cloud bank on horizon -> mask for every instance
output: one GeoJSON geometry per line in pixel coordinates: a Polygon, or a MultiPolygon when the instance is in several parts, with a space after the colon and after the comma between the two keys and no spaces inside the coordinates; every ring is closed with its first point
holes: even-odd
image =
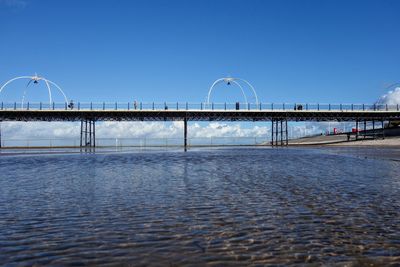
{"type": "MultiPolygon", "coordinates": [[[[181,138],[183,135],[183,122],[177,122],[166,123],[160,122],[100,122],[96,124],[96,136],[100,138],[181,138]]],[[[80,124],[68,122],[3,122],[2,127],[3,139],[23,139],[27,138],[31,139],[50,138],[79,138],[80,132],[80,124]]],[[[193,123],[188,125],[188,133],[190,138],[228,137],[261,137],[266,136],[269,130],[267,126],[257,126],[246,128],[237,123],[233,124],[221,123],[214,122],[203,126],[198,123],[193,123]]]]}
{"type": "MultiPolygon", "coordinates": [[[[96,138],[103,138],[162,139],[168,138],[173,139],[181,139],[183,136],[183,122],[174,122],[100,122],[96,124],[96,138]]],[[[2,130],[2,140],[9,140],[71,139],[78,140],[80,135],[80,123],[78,122],[8,122],[2,122],[1,126],[2,130]]],[[[239,123],[230,123],[212,122],[208,124],[202,124],[194,122],[188,125],[188,135],[189,139],[219,138],[253,138],[269,140],[271,132],[270,123],[266,122],[258,123],[249,127],[239,123]]],[[[329,130],[331,131],[335,128],[345,131],[349,131],[352,126],[350,123],[329,122],[324,122],[316,123],[311,122],[298,124],[289,125],[289,138],[293,138],[310,135],[322,134],[329,130]]]]}

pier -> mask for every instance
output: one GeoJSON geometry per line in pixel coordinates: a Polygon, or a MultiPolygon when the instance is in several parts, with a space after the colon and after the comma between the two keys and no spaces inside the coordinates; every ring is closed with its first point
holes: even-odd
{"type": "Polygon", "coordinates": [[[27,104],[23,107],[18,107],[16,103],[1,103],[0,110],[0,121],[62,121],[81,122],[80,141],[80,147],[96,147],[96,141],[95,128],[96,122],[107,121],[182,121],[184,125],[183,145],[185,150],[187,149],[187,123],[191,121],[257,121],[270,123],[272,132],[271,137],[271,146],[288,146],[288,122],[312,121],[317,122],[354,122],[356,129],[363,126],[365,132],[367,122],[372,123],[373,127],[377,124],[384,132],[384,122],[400,121],[400,112],[399,105],[331,104],[272,104],[274,103],[264,104],[215,103],[210,104],[202,103],[197,104],[187,103],[103,103],[78,103],[72,108],[65,103],[55,103],[44,105],[43,103],[27,104]]]}

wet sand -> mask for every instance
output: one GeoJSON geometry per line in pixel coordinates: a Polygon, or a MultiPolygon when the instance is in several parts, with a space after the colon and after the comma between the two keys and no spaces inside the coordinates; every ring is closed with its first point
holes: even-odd
{"type": "Polygon", "coordinates": [[[329,146],[320,146],[318,147],[331,153],[343,156],[357,157],[358,158],[363,159],[386,160],[398,162],[400,161],[400,146],[390,146],[368,145],[350,146],[352,145],[345,146],[335,145],[331,145],[329,146]]]}
{"type": "Polygon", "coordinates": [[[367,159],[378,159],[394,161],[400,161],[400,137],[388,137],[384,139],[363,139],[347,141],[347,137],[343,140],[345,136],[341,135],[336,136],[322,136],[292,140],[295,142],[289,142],[289,146],[294,146],[324,149],[336,154],[351,156],[367,159]]]}
{"type": "Polygon", "coordinates": [[[369,139],[362,140],[364,139],[360,139],[356,141],[344,142],[331,144],[327,144],[327,145],[332,146],[367,146],[384,147],[388,146],[393,147],[399,147],[400,149],[400,137],[387,137],[389,138],[381,139],[377,139],[373,140],[369,139]]]}

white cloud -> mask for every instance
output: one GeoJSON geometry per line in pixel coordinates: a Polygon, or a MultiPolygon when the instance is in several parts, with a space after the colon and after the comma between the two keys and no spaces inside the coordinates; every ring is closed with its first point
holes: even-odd
{"type": "Polygon", "coordinates": [[[189,129],[192,133],[191,136],[200,138],[205,137],[261,137],[266,136],[269,131],[267,127],[254,126],[250,128],[243,128],[239,123],[235,124],[229,124],[223,123],[213,122],[204,127],[200,126],[198,123],[194,123],[189,129]]]}
{"type": "Polygon", "coordinates": [[[381,104],[386,105],[384,104],[391,105],[395,105],[400,104],[400,87],[398,87],[381,96],[376,103],[377,104],[381,104]]]}
{"type": "MultiPolygon", "coordinates": [[[[174,122],[100,122],[96,124],[96,137],[101,138],[179,138],[183,136],[183,122],[178,121],[174,122]]],[[[20,139],[55,138],[79,138],[80,132],[80,122],[2,122],[1,126],[3,139],[20,139]]],[[[266,126],[255,126],[246,128],[239,124],[213,122],[205,125],[196,122],[188,124],[188,132],[189,138],[229,137],[265,137],[269,131],[266,126]]]]}
{"type": "Polygon", "coordinates": [[[163,123],[161,122],[104,122],[96,124],[96,131],[98,135],[102,137],[119,138],[156,138],[177,137],[182,135],[183,130],[183,126],[182,122],[163,123]]]}

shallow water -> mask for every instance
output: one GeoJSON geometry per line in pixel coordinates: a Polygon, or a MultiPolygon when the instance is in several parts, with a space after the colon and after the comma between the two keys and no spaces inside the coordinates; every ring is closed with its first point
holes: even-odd
{"type": "Polygon", "coordinates": [[[21,155],[0,157],[0,263],[12,266],[40,264],[61,265],[112,265],[121,264],[166,266],[173,265],[282,265],[315,263],[332,265],[357,264],[393,265],[400,264],[400,162],[378,157],[378,153],[391,154],[392,159],[399,158],[396,153],[384,150],[373,153],[369,150],[351,149],[276,149],[237,148],[233,149],[193,150],[186,153],[179,151],[162,151],[53,155],[21,155]]]}

